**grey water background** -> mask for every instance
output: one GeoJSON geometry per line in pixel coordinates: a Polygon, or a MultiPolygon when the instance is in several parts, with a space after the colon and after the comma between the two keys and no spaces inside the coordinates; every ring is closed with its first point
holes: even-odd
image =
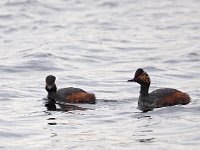
{"type": "Polygon", "coordinates": [[[101,0],[97,1],[93,0],[1,0],[0,5],[0,104],[0,149],[18,149],[22,150],[31,149],[57,149],[62,150],[66,149],[95,150],[128,150],[133,149],[142,150],[163,150],[167,149],[174,150],[197,150],[200,146],[200,81],[200,0],[194,0],[101,0]],[[126,81],[134,76],[134,71],[140,67],[144,68],[150,75],[152,82],[151,90],[163,87],[177,88],[188,93],[192,99],[191,103],[187,105],[156,109],[150,112],[142,113],[137,109],[137,100],[139,93],[139,86],[135,83],[127,83],[126,81]],[[62,111],[47,111],[44,98],[46,97],[45,84],[45,77],[50,74],[57,76],[57,86],[61,88],[72,86],[82,88],[87,91],[95,93],[98,100],[96,105],[82,104],[76,105],[88,109],[84,111],[78,110],[66,112],[62,111]]]}

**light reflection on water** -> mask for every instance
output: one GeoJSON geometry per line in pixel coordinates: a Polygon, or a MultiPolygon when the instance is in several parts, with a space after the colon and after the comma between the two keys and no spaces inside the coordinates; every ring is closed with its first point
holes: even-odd
{"type": "Polygon", "coordinates": [[[1,86],[0,97],[1,103],[0,118],[1,124],[0,133],[0,149],[7,149],[84,149],[96,149],[101,150],[110,149],[182,149],[198,149],[200,141],[199,130],[199,81],[200,53],[199,49],[200,27],[200,14],[199,1],[176,0],[156,1],[109,1],[104,0],[98,1],[87,0],[83,1],[68,1],[62,0],[56,1],[23,0],[19,1],[0,1],[1,8],[0,13],[0,56],[1,86]],[[125,82],[131,78],[138,67],[143,67],[150,75],[152,82],[151,90],[162,87],[172,87],[188,92],[192,98],[191,104],[184,106],[178,106],[157,109],[147,113],[141,113],[137,108],[137,100],[139,93],[139,86],[125,82]],[[46,105],[46,92],[44,88],[44,78],[51,73],[57,77],[57,86],[61,88],[71,86],[82,88],[95,93],[98,99],[97,104],[93,105],[86,104],[61,106],[56,104],[57,111],[48,111],[46,105]]]}

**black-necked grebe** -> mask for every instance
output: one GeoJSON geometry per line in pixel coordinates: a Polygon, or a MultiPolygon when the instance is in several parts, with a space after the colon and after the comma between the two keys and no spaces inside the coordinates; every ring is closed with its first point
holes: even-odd
{"type": "Polygon", "coordinates": [[[150,93],[149,92],[150,83],[151,83],[150,79],[148,75],[143,69],[139,68],[138,68],[133,79],[127,81],[130,82],[136,82],[141,85],[140,94],[138,102],[138,108],[143,111],[145,112],[151,110],[153,110],[153,108],[157,108],[169,106],[178,105],[185,105],[189,103],[190,102],[190,98],[188,94],[175,89],[170,88],[166,88],[158,89],[150,93]]]}
{"type": "Polygon", "coordinates": [[[56,84],[55,83],[56,77],[52,75],[50,75],[46,77],[46,84],[45,88],[48,93],[47,98],[51,100],[57,100],[61,102],[72,103],[87,103],[94,104],[96,101],[95,95],[93,93],[89,93],[79,88],[67,87],[69,88],[64,88],[57,90],[56,84]]]}

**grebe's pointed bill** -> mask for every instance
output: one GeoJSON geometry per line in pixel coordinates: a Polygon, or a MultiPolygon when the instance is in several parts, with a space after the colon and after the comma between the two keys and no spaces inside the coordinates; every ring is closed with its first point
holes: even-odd
{"type": "Polygon", "coordinates": [[[136,82],[135,78],[131,79],[126,82],[136,82]]]}

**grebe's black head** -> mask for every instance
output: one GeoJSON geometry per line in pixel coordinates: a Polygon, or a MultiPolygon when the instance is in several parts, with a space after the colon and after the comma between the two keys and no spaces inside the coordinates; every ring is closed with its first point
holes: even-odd
{"type": "Polygon", "coordinates": [[[145,85],[149,86],[151,81],[150,80],[149,76],[148,75],[143,69],[139,68],[138,68],[135,73],[135,75],[133,79],[127,81],[130,82],[136,82],[140,84],[141,85],[145,85]]]}
{"type": "Polygon", "coordinates": [[[46,87],[45,87],[48,92],[55,91],[56,91],[57,88],[56,87],[55,83],[56,77],[52,75],[50,75],[46,77],[46,87]]]}

